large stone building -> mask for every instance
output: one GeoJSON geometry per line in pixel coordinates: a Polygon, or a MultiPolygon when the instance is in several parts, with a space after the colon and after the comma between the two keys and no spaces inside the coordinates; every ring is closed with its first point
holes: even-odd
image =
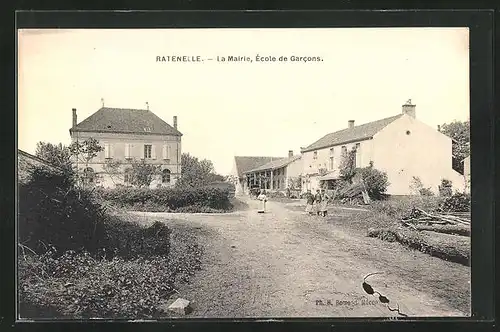
{"type": "Polygon", "coordinates": [[[17,171],[18,179],[19,183],[26,183],[29,181],[32,168],[43,168],[55,174],[63,174],[63,169],[57,166],[52,164],[45,160],[18,149],[18,156],[17,171]]]}
{"type": "Polygon", "coordinates": [[[75,161],[80,172],[93,175],[88,177],[98,185],[105,187],[114,187],[118,185],[129,185],[131,166],[133,162],[142,162],[159,165],[161,169],[161,174],[156,174],[150,187],[173,186],[181,173],[181,139],[182,135],[177,128],[177,117],[173,116],[173,125],[171,126],[149,110],[137,109],[127,109],[103,107],[81,122],[77,123],[77,110],[73,109],[72,125],[70,132],[72,142],[78,141],[82,142],[89,138],[95,138],[104,149],[97,156],[90,161],[85,169],[85,164],[80,161],[75,161]],[[118,164],[118,168],[111,169],[111,164],[118,164]]]}
{"type": "Polygon", "coordinates": [[[330,184],[339,178],[340,165],[342,156],[351,150],[355,150],[355,167],[366,167],[373,163],[374,168],[386,172],[390,184],[386,193],[394,195],[406,195],[411,194],[411,184],[414,177],[418,177],[425,188],[430,188],[434,193],[438,193],[438,189],[442,179],[451,180],[455,189],[463,190],[464,186],[463,176],[452,168],[452,139],[439,131],[418,120],[416,116],[416,106],[409,102],[402,106],[402,113],[394,116],[356,126],[354,120],[349,120],[347,128],[326,135],[302,150],[303,178],[302,190],[315,190],[325,183],[330,184]]]}

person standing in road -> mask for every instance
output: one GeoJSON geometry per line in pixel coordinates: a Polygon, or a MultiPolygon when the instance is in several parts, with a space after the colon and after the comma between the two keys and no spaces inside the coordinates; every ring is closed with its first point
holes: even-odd
{"type": "Polygon", "coordinates": [[[314,205],[315,203],[314,209],[317,215],[319,216],[321,212],[321,208],[322,196],[319,189],[318,189],[314,198],[314,205]]]}
{"type": "Polygon", "coordinates": [[[264,213],[265,211],[266,204],[267,200],[267,198],[265,190],[261,190],[261,192],[257,199],[261,201],[261,206],[258,212],[259,213],[264,213]]]}
{"type": "Polygon", "coordinates": [[[324,189],[322,189],[321,192],[321,200],[319,214],[324,217],[328,216],[327,215],[327,209],[328,201],[330,198],[324,189]]]}
{"type": "Polygon", "coordinates": [[[307,190],[307,192],[305,196],[306,198],[306,207],[305,212],[310,215],[314,214],[313,213],[314,196],[312,194],[310,190],[307,190]]]}

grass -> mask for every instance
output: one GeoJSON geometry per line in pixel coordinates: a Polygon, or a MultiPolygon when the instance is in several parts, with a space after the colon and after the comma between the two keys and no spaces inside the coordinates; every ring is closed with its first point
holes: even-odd
{"type": "MultiPolygon", "coordinates": [[[[65,252],[61,257],[55,257],[49,254],[43,255],[19,255],[19,276],[20,316],[26,318],[149,318],[164,316],[161,306],[164,300],[175,293],[176,283],[187,282],[196,270],[200,269],[201,249],[194,235],[184,229],[173,227],[170,236],[170,247],[168,255],[152,255],[145,257],[124,258],[117,255],[111,259],[94,257],[85,252],[65,252]]],[[[136,221],[129,216],[127,221],[136,221]]]]}

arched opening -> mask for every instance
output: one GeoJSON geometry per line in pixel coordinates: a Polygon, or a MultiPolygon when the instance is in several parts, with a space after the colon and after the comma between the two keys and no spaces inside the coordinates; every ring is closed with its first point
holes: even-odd
{"type": "Polygon", "coordinates": [[[170,183],[171,179],[171,171],[168,169],[164,169],[162,172],[162,183],[170,183]]]}
{"type": "Polygon", "coordinates": [[[86,183],[94,183],[95,181],[95,173],[93,169],[94,168],[88,167],[86,168],[85,168],[83,172],[84,178],[86,183]]]}

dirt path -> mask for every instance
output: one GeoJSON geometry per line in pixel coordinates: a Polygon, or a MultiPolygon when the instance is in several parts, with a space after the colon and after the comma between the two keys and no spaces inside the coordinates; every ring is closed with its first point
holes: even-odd
{"type": "MultiPolygon", "coordinates": [[[[369,273],[383,271],[382,275],[376,275],[368,279],[373,288],[389,298],[392,308],[399,304],[400,311],[409,316],[463,316],[469,313],[459,311],[421,287],[416,287],[413,279],[419,280],[432,272],[432,264],[451,264],[419,253],[406,250],[397,245],[347,232],[340,227],[333,227],[318,217],[309,217],[300,212],[296,212],[285,209],[282,203],[269,202],[266,214],[257,214],[258,201],[248,201],[249,210],[220,215],[141,213],[147,220],[164,220],[168,223],[188,223],[204,230],[201,240],[205,253],[202,269],[188,284],[181,286],[179,295],[192,301],[194,310],[189,317],[221,318],[274,317],[395,317],[396,313],[392,312],[375,297],[365,294],[361,286],[363,276],[369,273]]],[[[468,273],[468,268],[453,264],[450,273],[468,273]]]]}

